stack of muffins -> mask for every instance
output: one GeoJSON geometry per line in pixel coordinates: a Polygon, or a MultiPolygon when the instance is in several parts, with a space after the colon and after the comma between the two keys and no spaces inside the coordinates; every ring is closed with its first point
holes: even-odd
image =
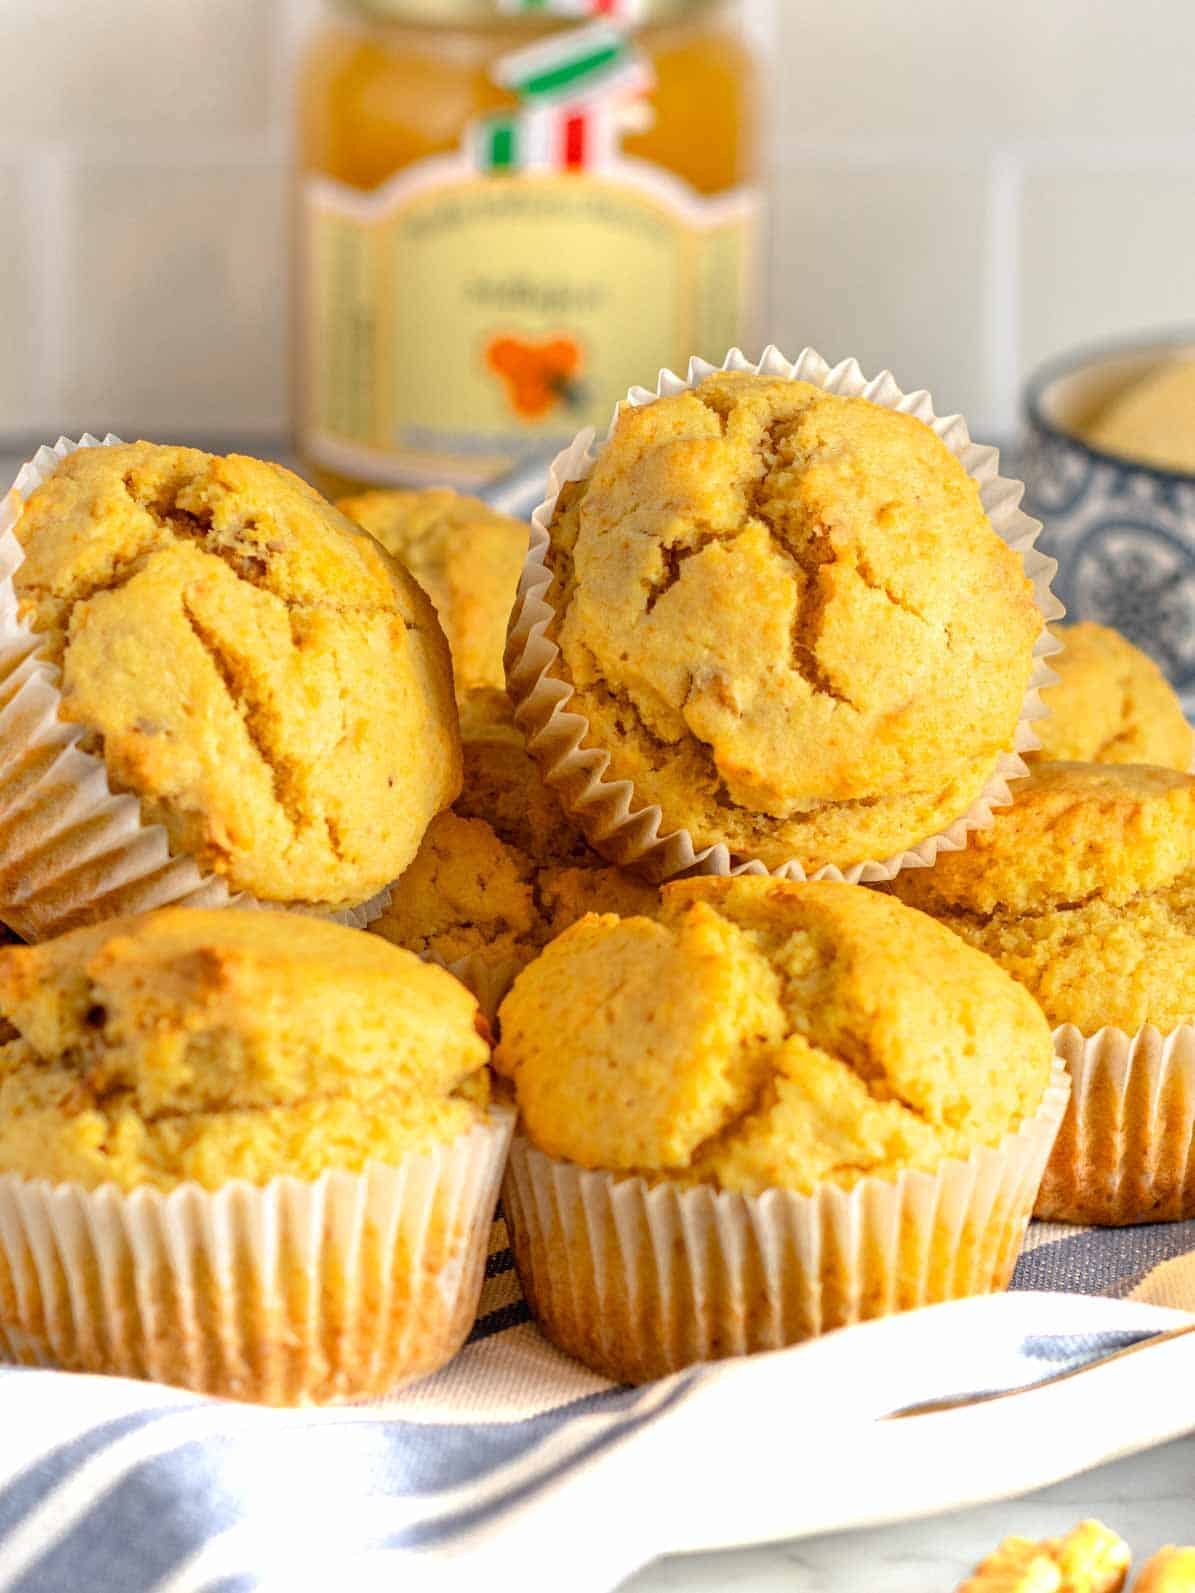
{"type": "Polygon", "coordinates": [[[279,1403],[379,1393],[453,1355],[472,1325],[513,1113],[489,1100],[490,1031],[472,995],[449,974],[359,929],[382,909],[433,820],[460,791],[461,758],[449,652],[429,598],[377,542],[288,472],[256,460],[146,444],[99,446],[44,448],[19,477],[0,522],[0,918],[31,945],[0,950],[0,1352],[19,1362],[157,1378],[216,1393],[279,1403]]]}
{"type": "Polygon", "coordinates": [[[0,953],[0,1346],[11,1358],[168,1379],[246,1399],[322,1401],[380,1391],[448,1360],[471,1325],[499,1178],[521,1282],[553,1342],[614,1378],[641,1381],[705,1358],[775,1347],[864,1317],[1006,1285],[1032,1210],[1070,1220],[1135,1221],[1195,1212],[1187,1161],[1195,1112],[1195,791],[1190,731],[1154,667],[1119,638],[1092,627],[1046,630],[1060,615],[1015,484],[926,398],[806,355],[793,367],[773,354],[633,393],[600,448],[586,435],[561,457],[531,531],[451,492],[371,492],[332,507],[276,466],[142,444],[44,450],[17,482],[0,535],[0,920],[31,944],[0,953]]]}

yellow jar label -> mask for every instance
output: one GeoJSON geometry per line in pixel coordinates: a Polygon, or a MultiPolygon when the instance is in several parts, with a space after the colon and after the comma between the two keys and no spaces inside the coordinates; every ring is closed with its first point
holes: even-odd
{"type": "MultiPolygon", "coordinates": [[[[492,128],[489,173],[479,175],[476,157],[444,156],[406,170],[377,192],[365,194],[317,176],[305,188],[304,405],[302,447],[315,462],[342,475],[381,482],[480,484],[504,472],[530,451],[563,447],[584,426],[606,427],[615,402],[635,383],[652,384],[660,367],[682,369],[693,354],[717,361],[751,335],[757,201],[749,190],[706,199],[656,166],[608,151],[599,170],[501,170],[503,147],[492,128]]],[[[587,133],[562,124],[542,136],[560,139],[566,165],[570,142],[587,133]]]]}

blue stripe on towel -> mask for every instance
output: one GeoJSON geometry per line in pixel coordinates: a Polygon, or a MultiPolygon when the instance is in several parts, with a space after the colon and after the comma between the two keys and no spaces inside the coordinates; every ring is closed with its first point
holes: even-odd
{"type": "MultiPolygon", "coordinates": [[[[388,1421],[369,1431],[373,1437],[382,1440],[375,1458],[385,1461],[389,1482],[386,1492],[412,1496],[442,1492],[474,1482],[526,1456],[582,1416],[632,1414],[647,1399],[651,1391],[640,1388],[617,1388],[588,1395],[544,1414],[512,1422],[471,1425],[425,1424],[388,1421]]],[[[355,1428],[321,1428],[320,1443],[332,1437],[342,1437],[356,1464],[361,1453],[362,1431],[355,1428]]]]}
{"type": "Polygon", "coordinates": [[[236,1440],[206,1434],[134,1466],[111,1486],[100,1490],[92,1504],[20,1578],[6,1585],[5,1593],[60,1593],[66,1589],[90,1587],[122,1589],[122,1593],[147,1593],[222,1532],[244,1519],[248,1498],[231,1490],[227,1462],[236,1440]]]}
{"type": "Polygon", "coordinates": [[[531,1321],[531,1311],[524,1299],[519,1298],[478,1318],[466,1342],[475,1343],[531,1321]]]}
{"type": "Polygon", "coordinates": [[[1195,1221],[1108,1229],[1079,1229],[1022,1255],[1013,1280],[1012,1288],[1071,1292],[1124,1298],[1155,1265],[1195,1249],[1195,1221]]]}
{"type": "Polygon", "coordinates": [[[1069,1366],[1077,1367],[1117,1351],[1145,1341],[1156,1335],[1150,1331],[1105,1332],[1101,1333],[1060,1335],[1038,1335],[1025,1339],[1020,1346],[1019,1354],[1030,1360],[1048,1363],[1052,1374],[1069,1366]]]}
{"type": "Polygon", "coordinates": [[[514,1266],[513,1250],[507,1247],[492,1252],[488,1255],[485,1266],[484,1276],[487,1280],[506,1273],[512,1270],[514,1266]]]}
{"type": "MultiPolygon", "coordinates": [[[[17,1527],[45,1497],[68,1480],[90,1459],[128,1435],[164,1416],[175,1414],[180,1407],[162,1407],[149,1411],[141,1411],[106,1422],[83,1433],[77,1438],[50,1451],[20,1474],[14,1481],[0,1489],[0,1540],[17,1527]]],[[[42,1371],[13,1371],[0,1376],[48,1376],[42,1371]]]]}
{"type": "MultiPolygon", "coordinates": [[[[387,1546],[414,1548],[429,1548],[462,1536],[528,1500],[607,1449],[653,1422],[685,1399],[702,1374],[694,1373],[680,1379],[667,1395],[647,1410],[610,1425],[565,1456],[554,1461],[532,1477],[482,1503],[449,1516],[411,1527],[391,1540],[387,1546]]],[[[634,1391],[642,1397],[656,1391],[650,1384],[648,1389],[634,1391]]]]}

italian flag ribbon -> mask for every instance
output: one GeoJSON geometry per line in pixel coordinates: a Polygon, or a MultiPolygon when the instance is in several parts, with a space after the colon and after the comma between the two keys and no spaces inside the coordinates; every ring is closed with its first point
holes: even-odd
{"type": "Polygon", "coordinates": [[[618,119],[609,106],[565,104],[491,115],[477,120],[471,129],[472,163],[479,170],[489,173],[509,173],[531,171],[578,171],[607,164],[618,144],[618,119]]]}
{"type": "Polygon", "coordinates": [[[517,95],[522,102],[534,103],[633,97],[650,91],[655,83],[651,65],[623,30],[600,21],[589,26],[567,31],[500,58],[492,70],[493,81],[517,95]]]}
{"type": "Polygon", "coordinates": [[[602,17],[633,23],[642,20],[644,12],[643,0],[498,0],[498,10],[504,14],[535,15],[573,18],[602,17]]]}
{"type": "MultiPolygon", "coordinates": [[[[519,97],[519,109],[481,117],[470,125],[467,146],[474,167],[484,172],[565,171],[588,169],[608,164],[616,153],[621,132],[630,114],[628,107],[655,87],[652,66],[625,32],[602,21],[570,30],[503,57],[492,70],[493,80],[519,97]]],[[[551,4],[592,4],[602,0],[551,0],[551,4]]],[[[530,0],[520,0],[525,9],[533,9],[530,0]]]]}

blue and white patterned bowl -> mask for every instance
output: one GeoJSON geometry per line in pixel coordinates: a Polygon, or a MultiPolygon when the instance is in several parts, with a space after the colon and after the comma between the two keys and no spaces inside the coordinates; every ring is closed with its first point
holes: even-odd
{"type": "Polygon", "coordinates": [[[1027,447],[1024,469],[1027,510],[1045,523],[1039,546],[1060,561],[1054,589],[1067,606],[1069,620],[1088,619],[1116,627],[1154,658],[1178,691],[1189,717],[1195,717],[1195,475],[1128,461],[1090,447],[1075,434],[1117,392],[1178,351],[1195,353],[1195,329],[1066,357],[1041,369],[1029,384],[1026,395],[1027,447]]]}

